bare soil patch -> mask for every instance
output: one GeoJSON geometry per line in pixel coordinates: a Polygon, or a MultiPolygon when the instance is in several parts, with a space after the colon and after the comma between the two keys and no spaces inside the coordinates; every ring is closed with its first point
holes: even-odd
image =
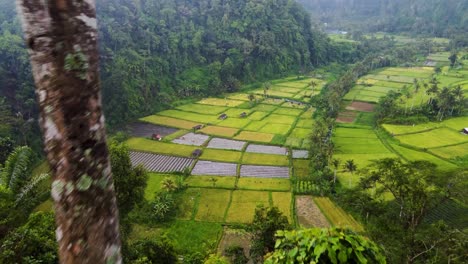
{"type": "Polygon", "coordinates": [[[141,122],[135,122],[128,125],[127,124],[126,131],[133,137],[150,137],[154,134],[158,134],[162,136],[163,137],[173,133],[177,131],[178,129],[157,125],[141,122]]]}
{"type": "Polygon", "coordinates": [[[194,160],[189,158],[185,158],[169,156],[154,154],[139,152],[135,152],[131,151],[130,154],[130,159],[133,166],[142,165],[149,171],[156,172],[181,172],[190,167],[194,160]]]}
{"type": "Polygon", "coordinates": [[[355,101],[356,102],[352,102],[349,106],[346,107],[347,110],[351,110],[365,112],[373,112],[375,107],[375,104],[367,103],[363,102],[359,102],[355,101]]]}
{"type": "MultiPolygon", "coordinates": [[[[251,245],[251,235],[247,232],[245,230],[239,229],[233,229],[226,227],[224,227],[223,235],[221,240],[218,246],[218,253],[222,255],[225,255],[225,250],[233,246],[238,246],[242,247],[246,256],[249,256],[249,253],[251,245]]],[[[252,263],[251,259],[248,263],[252,263]]]]}
{"type": "Polygon", "coordinates": [[[227,176],[236,176],[237,174],[237,164],[233,163],[225,163],[217,162],[205,161],[199,160],[192,171],[192,175],[206,175],[227,176]]]}
{"type": "Polygon", "coordinates": [[[244,165],[243,165],[241,166],[240,175],[242,177],[248,177],[269,178],[289,178],[289,167],[267,166],[244,165]]]}
{"type": "Polygon", "coordinates": [[[313,227],[326,228],[331,227],[329,223],[318,207],[314,202],[311,196],[296,196],[296,211],[298,219],[300,225],[304,227],[313,227]]]}

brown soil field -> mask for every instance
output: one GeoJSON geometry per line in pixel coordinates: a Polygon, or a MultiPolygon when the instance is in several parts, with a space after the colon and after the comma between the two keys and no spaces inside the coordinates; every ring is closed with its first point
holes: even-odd
{"type": "Polygon", "coordinates": [[[313,227],[326,228],[331,227],[329,223],[318,207],[314,202],[311,196],[296,196],[296,211],[298,219],[300,225],[306,227],[313,227]]]}
{"type": "Polygon", "coordinates": [[[355,102],[357,101],[353,102],[348,106],[345,108],[348,110],[352,110],[364,112],[373,112],[375,107],[375,105],[370,103],[360,102],[355,102]]]}

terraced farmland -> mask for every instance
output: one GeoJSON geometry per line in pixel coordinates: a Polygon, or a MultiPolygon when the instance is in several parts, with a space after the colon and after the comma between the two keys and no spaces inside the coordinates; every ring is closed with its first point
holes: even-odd
{"type": "Polygon", "coordinates": [[[194,161],[193,159],[177,157],[168,156],[139,152],[130,152],[130,157],[131,161],[134,166],[143,165],[148,171],[155,172],[181,172],[192,165],[194,161]]]}

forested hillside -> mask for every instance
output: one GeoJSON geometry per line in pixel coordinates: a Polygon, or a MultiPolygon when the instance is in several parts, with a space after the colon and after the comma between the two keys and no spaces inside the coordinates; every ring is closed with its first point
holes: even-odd
{"type": "Polygon", "coordinates": [[[464,0],[297,0],[301,3],[321,22],[350,29],[354,26],[359,26],[365,29],[375,31],[398,32],[410,32],[420,34],[428,34],[441,37],[453,37],[457,34],[468,31],[468,1],[464,0]]]}
{"type": "MultiPolygon", "coordinates": [[[[223,92],[237,90],[242,83],[249,83],[309,69],[314,65],[322,64],[341,58],[346,49],[330,46],[323,34],[312,30],[308,13],[295,1],[283,0],[255,1],[251,0],[237,1],[189,0],[180,1],[164,0],[105,0],[97,2],[100,33],[101,67],[105,109],[108,123],[114,126],[133,118],[153,112],[166,106],[173,100],[191,96],[217,95],[223,92]]],[[[33,85],[13,0],[0,0],[0,86],[0,107],[11,113],[12,117],[2,116],[6,124],[11,124],[15,131],[24,125],[15,124],[36,116],[33,85]],[[12,114],[21,113],[21,118],[12,114]]],[[[5,126],[3,136],[12,128],[5,126]]]]}

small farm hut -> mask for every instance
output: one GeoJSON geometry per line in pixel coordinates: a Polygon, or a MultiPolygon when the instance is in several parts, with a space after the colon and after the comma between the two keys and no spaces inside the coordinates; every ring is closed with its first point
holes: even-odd
{"type": "Polygon", "coordinates": [[[199,124],[201,125],[197,125],[191,128],[193,128],[193,130],[199,130],[203,128],[203,125],[199,124]]]}
{"type": "Polygon", "coordinates": [[[468,135],[468,128],[463,128],[461,131],[463,134],[468,135]]]}
{"type": "Polygon", "coordinates": [[[224,120],[228,118],[227,114],[224,113],[220,115],[218,119],[224,120]]]}
{"type": "Polygon", "coordinates": [[[193,158],[197,158],[202,154],[202,150],[201,149],[197,149],[192,152],[192,156],[193,158]]]}
{"type": "Polygon", "coordinates": [[[152,139],[154,140],[161,141],[162,140],[162,136],[159,134],[152,134],[152,139]]]}
{"type": "Polygon", "coordinates": [[[245,118],[247,115],[247,113],[246,112],[242,112],[240,115],[241,118],[245,118]]]}

